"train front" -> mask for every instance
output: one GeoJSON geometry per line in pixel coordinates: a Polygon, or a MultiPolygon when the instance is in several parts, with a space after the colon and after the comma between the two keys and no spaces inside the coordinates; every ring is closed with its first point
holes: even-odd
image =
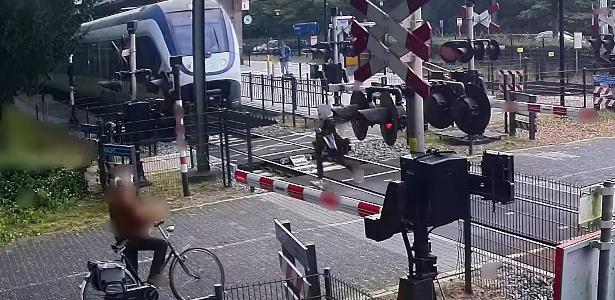
{"type": "MultiPolygon", "coordinates": [[[[211,1],[205,1],[206,5],[205,16],[205,33],[206,79],[208,91],[219,91],[221,96],[209,101],[208,105],[220,105],[220,99],[231,102],[232,107],[239,104],[241,95],[241,78],[239,45],[234,29],[228,16],[217,2],[211,1]]],[[[183,57],[183,62],[181,78],[182,92],[182,98],[189,101],[193,99],[193,76],[194,68],[192,30],[192,12],[191,1],[187,1],[186,9],[181,10],[167,11],[165,14],[173,36],[174,48],[169,50],[183,57]]]]}

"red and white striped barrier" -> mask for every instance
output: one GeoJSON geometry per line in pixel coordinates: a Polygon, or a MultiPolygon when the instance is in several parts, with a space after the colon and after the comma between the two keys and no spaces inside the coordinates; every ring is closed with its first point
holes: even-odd
{"type": "Polygon", "coordinates": [[[279,180],[266,177],[260,175],[239,170],[235,170],[235,179],[238,183],[291,197],[300,200],[316,204],[331,210],[336,210],[363,217],[379,214],[382,207],[379,205],[338,195],[332,192],[323,191],[294,184],[279,180]]]}
{"type": "MultiPolygon", "coordinates": [[[[490,33],[496,33],[500,31],[500,26],[493,22],[492,21],[492,16],[500,9],[500,5],[497,3],[491,5],[488,9],[480,14],[475,12],[473,16],[473,26],[476,26],[480,24],[488,28],[490,33]]],[[[463,18],[463,22],[461,28],[460,27],[461,32],[465,34],[467,31],[467,18],[466,20],[467,12],[467,8],[465,5],[460,7],[460,12],[463,18]]]]}
{"type": "Polygon", "coordinates": [[[533,103],[520,102],[501,100],[490,100],[491,104],[493,108],[500,108],[507,112],[523,113],[526,114],[531,112],[536,113],[556,115],[558,116],[578,118],[584,121],[588,121],[595,120],[597,116],[596,110],[592,108],[576,108],[533,103]]]}

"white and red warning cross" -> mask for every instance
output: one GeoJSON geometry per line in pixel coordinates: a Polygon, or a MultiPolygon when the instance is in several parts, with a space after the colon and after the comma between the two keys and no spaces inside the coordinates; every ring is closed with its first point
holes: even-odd
{"type": "Polygon", "coordinates": [[[407,63],[401,61],[401,57],[411,52],[424,61],[429,61],[430,47],[425,43],[431,39],[431,25],[426,22],[411,32],[399,24],[430,0],[406,0],[388,14],[368,0],[351,0],[351,5],[370,21],[376,24],[367,29],[357,22],[353,22],[351,29],[351,34],[355,39],[353,46],[356,52],[362,52],[369,49],[373,55],[369,61],[357,69],[354,74],[355,81],[363,82],[385,68],[390,67],[392,71],[402,78],[407,85],[414,88],[417,93],[424,98],[429,96],[429,86],[427,82],[416,74],[407,63]],[[386,33],[392,36],[398,43],[390,47],[385,46],[382,42],[386,33]]]}
{"type": "MultiPolygon", "coordinates": [[[[494,4],[490,5],[488,9],[479,14],[474,11],[473,18],[473,25],[471,26],[476,26],[480,24],[488,28],[490,33],[495,33],[500,31],[500,27],[497,23],[492,22],[493,16],[498,10],[499,12],[500,6],[498,2],[494,4]]],[[[463,23],[461,27],[461,32],[466,34],[467,30],[467,18],[466,20],[467,12],[467,6],[460,6],[460,12],[463,17],[463,23]]]]}
{"type": "Polygon", "coordinates": [[[598,8],[593,11],[592,27],[592,31],[599,32],[601,27],[607,25],[613,28],[615,28],[615,14],[611,14],[611,10],[608,8],[598,8]]]}

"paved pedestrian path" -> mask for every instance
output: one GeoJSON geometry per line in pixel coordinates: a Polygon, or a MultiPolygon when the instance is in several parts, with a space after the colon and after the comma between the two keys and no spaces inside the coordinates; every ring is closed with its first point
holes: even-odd
{"type": "MultiPolygon", "coordinates": [[[[281,248],[274,235],[273,218],[289,220],[293,230],[302,241],[316,243],[319,268],[331,267],[334,273],[343,279],[372,291],[396,285],[399,277],[407,273],[407,262],[404,248],[400,237],[381,243],[371,242],[364,237],[363,222],[360,218],[343,213],[327,211],[319,207],[282,196],[269,193],[174,212],[168,223],[177,225],[172,240],[180,249],[189,245],[197,245],[212,249],[220,258],[224,265],[228,284],[239,284],[281,278],[276,251],[281,248]]],[[[111,235],[101,226],[93,229],[70,233],[60,233],[19,241],[0,250],[0,299],[78,299],[79,291],[78,286],[83,278],[86,262],[91,259],[110,259],[115,257],[110,249],[111,235]]],[[[443,273],[455,269],[457,262],[457,248],[453,242],[436,236],[432,238],[434,253],[439,256],[439,268],[443,273]]],[[[149,268],[146,263],[139,269],[144,270],[149,268]]],[[[139,258],[147,262],[147,257],[139,258]]]]}

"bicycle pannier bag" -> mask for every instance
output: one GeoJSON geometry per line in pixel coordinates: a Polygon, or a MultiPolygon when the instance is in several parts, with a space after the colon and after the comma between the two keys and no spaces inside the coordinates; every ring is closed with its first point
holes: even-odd
{"type": "Polygon", "coordinates": [[[94,267],[91,269],[92,273],[94,286],[101,291],[108,295],[119,294],[125,293],[126,283],[125,272],[125,268],[122,264],[115,262],[92,262],[90,266],[94,267]]]}

